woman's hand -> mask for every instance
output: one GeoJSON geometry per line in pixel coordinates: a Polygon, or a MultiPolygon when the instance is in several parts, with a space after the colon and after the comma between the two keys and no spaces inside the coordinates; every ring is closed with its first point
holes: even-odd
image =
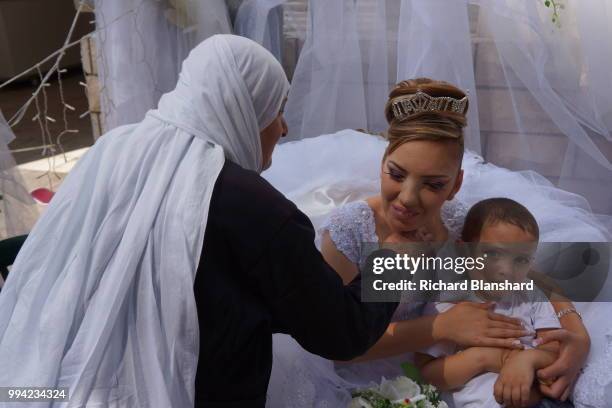
{"type": "Polygon", "coordinates": [[[542,394],[550,398],[564,401],[568,398],[571,391],[571,387],[582,367],[587,357],[590,347],[590,339],[587,333],[577,333],[563,329],[559,329],[546,332],[541,334],[539,344],[544,344],[555,341],[559,341],[559,353],[558,357],[554,363],[542,369],[538,370],[537,375],[538,379],[542,381],[539,387],[542,394]]]}
{"type": "Polygon", "coordinates": [[[525,336],[529,333],[523,327],[519,319],[511,318],[491,311],[493,304],[487,303],[462,302],[437,316],[433,323],[434,339],[450,341],[464,348],[477,346],[486,347],[498,347],[519,349],[523,348],[518,338],[525,336]]]}

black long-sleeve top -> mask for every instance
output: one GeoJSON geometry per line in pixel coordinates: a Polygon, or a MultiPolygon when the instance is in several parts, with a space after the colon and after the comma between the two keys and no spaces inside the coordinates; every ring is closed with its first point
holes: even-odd
{"type": "Polygon", "coordinates": [[[330,359],[347,360],[363,354],[383,334],[397,305],[393,303],[360,303],[360,280],[345,287],[337,274],[324,260],[314,245],[314,230],[308,218],[290,201],[257,174],[227,161],[213,189],[202,254],[194,286],[200,329],[200,350],[196,380],[196,407],[263,407],[272,364],[272,332],[290,333],[306,350],[330,359]]]}

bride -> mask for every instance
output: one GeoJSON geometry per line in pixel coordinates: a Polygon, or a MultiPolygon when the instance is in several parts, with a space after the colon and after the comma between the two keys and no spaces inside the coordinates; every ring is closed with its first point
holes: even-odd
{"type": "MultiPolygon", "coordinates": [[[[481,157],[464,150],[462,129],[466,125],[467,97],[462,91],[448,83],[426,79],[400,82],[391,92],[385,110],[389,128],[387,132],[388,144],[379,138],[352,131],[345,131],[278,146],[275,164],[264,176],[307,213],[319,231],[319,244],[324,257],[347,283],[355,277],[365,256],[362,245],[368,242],[384,242],[399,235],[406,241],[414,240],[413,231],[424,229],[438,242],[456,239],[468,207],[481,199],[497,196],[511,197],[526,206],[537,217],[543,242],[609,241],[609,234],[586,209],[582,198],[552,187],[543,177],[531,172],[517,173],[484,163],[481,157]],[[431,97],[440,103],[432,110],[422,111],[422,106],[430,106],[431,97]]],[[[365,355],[350,363],[336,363],[307,353],[288,335],[276,335],[274,339],[274,363],[268,393],[267,407],[327,407],[346,406],[350,400],[350,390],[401,374],[400,363],[411,360],[411,353],[439,341],[450,340],[463,347],[479,345],[512,347],[513,339],[521,336],[522,331],[515,321],[489,312],[484,305],[459,304],[436,319],[420,316],[420,303],[403,303],[398,309],[384,336],[365,355]]],[[[553,332],[551,340],[560,340],[562,345],[557,363],[537,373],[542,380],[553,380],[550,386],[542,386],[540,391],[553,398],[566,399],[570,394],[576,406],[604,407],[612,392],[612,356],[606,349],[610,347],[602,308],[609,308],[606,304],[576,305],[585,318],[586,330],[578,314],[566,312],[574,307],[570,302],[552,302],[556,311],[565,313],[560,320],[564,330],[553,332]]],[[[609,285],[602,289],[602,293],[612,292],[609,285]]]]}

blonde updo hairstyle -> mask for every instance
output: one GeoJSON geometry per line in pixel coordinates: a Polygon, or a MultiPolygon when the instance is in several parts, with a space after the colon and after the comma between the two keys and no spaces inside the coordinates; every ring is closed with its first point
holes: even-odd
{"type": "Polygon", "coordinates": [[[384,159],[405,142],[417,140],[429,140],[457,144],[459,148],[459,166],[463,156],[464,146],[463,128],[468,124],[465,114],[447,111],[429,111],[416,113],[402,120],[396,119],[393,112],[392,105],[397,97],[412,95],[420,91],[434,97],[451,97],[457,99],[463,98],[467,95],[463,91],[449,83],[442,81],[438,81],[427,78],[418,78],[403,81],[395,85],[390,93],[388,101],[385,107],[385,114],[389,127],[386,134],[389,144],[385,152],[384,159]]]}

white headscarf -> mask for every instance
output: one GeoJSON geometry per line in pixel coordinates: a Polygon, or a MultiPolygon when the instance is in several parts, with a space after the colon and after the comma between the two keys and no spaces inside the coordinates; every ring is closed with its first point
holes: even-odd
{"type": "Polygon", "coordinates": [[[70,406],[123,407],[193,407],[199,344],[199,334],[193,285],[199,260],[213,187],[226,157],[245,168],[261,172],[263,165],[259,134],[277,115],[289,86],[281,66],[265,49],[248,39],[219,34],[199,44],[186,59],[176,89],[161,98],[158,109],[149,113],[142,123],[117,128],[100,139],[72,170],[24,245],[0,294],[0,386],[69,387],[70,406]]]}

